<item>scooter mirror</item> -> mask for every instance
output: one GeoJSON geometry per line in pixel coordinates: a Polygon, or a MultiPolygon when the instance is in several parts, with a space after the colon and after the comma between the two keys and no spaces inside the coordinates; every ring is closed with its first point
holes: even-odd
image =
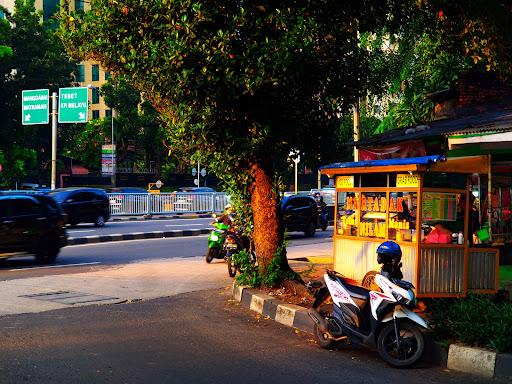
{"type": "Polygon", "coordinates": [[[217,218],[217,214],[213,213],[212,216],[212,218],[217,218]]]}

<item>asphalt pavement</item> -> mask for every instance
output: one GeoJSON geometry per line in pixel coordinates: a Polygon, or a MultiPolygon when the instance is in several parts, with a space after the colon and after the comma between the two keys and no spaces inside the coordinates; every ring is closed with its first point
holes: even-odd
{"type": "Polygon", "coordinates": [[[435,383],[474,384],[486,381],[437,367],[422,365],[402,370],[388,367],[378,356],[376,352],[350,345],[344,345],[334,351],[321,350],[310,336],[258,316],[231,300],[229,286],[218,289],[211,289],[154,300],[122,304],[71,308],[36,314],[0,317],[0,384],[49,383],[210,383],[277,383],[281,384],[350,383],[380,384],[411,383],[418,384],[435,383]]]}
{"type": "Polygon", "coordinates": [[[89,236],[95,236],[147,232],[176,230],[212,228],[210,223],[214,220],[211,217],[207,218],[198,218],[182,219],[178,218],[154,220],[145,220],[141,218],[137,220],[115,221],[108,221],[104,227],[97,228],[92,224],[81,224],[67,229],[68,237],[75,238],[89,236]]]}

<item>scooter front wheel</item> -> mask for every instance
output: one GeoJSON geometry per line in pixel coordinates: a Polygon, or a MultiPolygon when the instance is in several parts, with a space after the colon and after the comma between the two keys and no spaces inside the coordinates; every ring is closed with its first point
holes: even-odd
{"type": "Polygon", "coordinates": [[[393,367],[407,367],[418,361],[423,354],[425,343],[423,335],[417,326],[410,322],[406,321],[399,321],[396,325],[398,333],[398,340],[395,325],[393,320],[383,328],[379,335],[377,345],[378,351],[383,360],[393,367]]]}
{"type": "Polygon", "coordinates": [[[214,258],[218,258],[219,250],[220,249],[214,248],[209,248],[206,257],[206,263],[211,263],[211,262],[214,258]]]}
{"type": "Polygon", "coordinates": [[[228,275],[231,277],[235,277],[237,270],[238,269],[231,256],[230,256],[227,261],[228,269],[228,275]]]}

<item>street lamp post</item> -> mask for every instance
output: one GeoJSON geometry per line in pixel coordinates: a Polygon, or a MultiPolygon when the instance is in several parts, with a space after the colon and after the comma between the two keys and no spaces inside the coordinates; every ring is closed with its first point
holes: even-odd
{"type": "Polygon", "coordinates": [[[295,179],[294,186],[295,194],[297,194],[298,190],[298,164],[300,161],[300,154],[298,150],[293,150],[289,152],[289,157],[293,160],[295,168],[295,179]]]}
{"type": "Polygon", "coordinates": [[[111,157],[112,165],[111,182],[111,186],[114,187],[116,186],[116,169],[114,152],[115,150],[114,127],[114,121],[115,111],[112,107],[111,124],[111,157]]]}

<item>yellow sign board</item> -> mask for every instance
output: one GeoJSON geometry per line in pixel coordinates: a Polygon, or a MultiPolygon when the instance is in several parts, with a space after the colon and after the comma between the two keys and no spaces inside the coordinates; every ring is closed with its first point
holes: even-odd
{"type": "Polygon", "coordinates": [[[396,183],[396,187],[409,188],[414,187],[418,187],[419,185],[419,180],[418,175],[414,174],[397,174],[396,183]]]}
{"type": "Polygon", "coordinates": [[[354,188],[354,176],[338,176],[336,179],[336,188],[354,188]]]}

